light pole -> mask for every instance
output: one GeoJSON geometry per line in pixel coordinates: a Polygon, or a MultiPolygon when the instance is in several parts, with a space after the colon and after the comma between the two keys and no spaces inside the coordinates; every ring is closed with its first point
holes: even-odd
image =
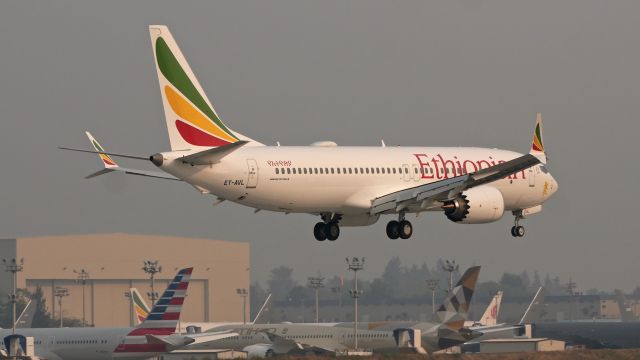
{"type": "Polygon", "coordinates": [[[432,314],[436,313],[435,312],[435,290],[438,288],[439,284],[439,280],[437,279],[428,279],[426,280],[428,289],[431,290],[432,294],[432,314]]]}
{"type": "Polygon", "coordinates": [[[566,289],[569,294],[571,297],[573,304],[571,314],[572,320],[577,320],[576,302],[576,300],[575,295],[576,295],[575,291],[576,287],[576,283],[571,280],[571,277],[569,281],[566,285],[566,289]],[[574,312],[576,313],[574,319],[574,312]]]}
{"type": "Polygon", "coordinates": [[[354,300],[354,349],[358,350],[358,334],[357,330],[358,326],[358,299],[361,295],[362,291],[358,290],[357,273],[358,271],[363,270],[364,266],[365,258],[361,258],[353,257],[352,259],[346,258],[349,270],[354,272],[354,288],[348,291],[354,300]]]}
{"type": "Polygon", "coordinates": [[[458,271],[459,267],[459,266],[454,260],[448,261],[450,260],[446,260],[444,266],[443,264],[442,268],[444,271],[449,272],[449,284],[448,293],[451,293],[453,286],[453,272],[454,272],[458,271]]]}
{"type": "Polygon", "coordinates": [[[85,308],[86,304],[85,299],[85,286],[87,281],[90,277],[89,273],[88,273],[84,268],[79,271],[75,270],[72,271],[77,274],[77,282],[80,282],[82,285],[82,315],[83,313],[82,326],[86,326],[86,313],[85,308]]]}
{"type": "Polygon", "coordinates": [[[342,315],[342,290],[343,286],[342,283],[338,285],[331,287],[332,292],[336,294],[338,301],[338,312],[340,316],[341,319],[342,315]]]}
{"type": "Polygon", "coordinates": [[[54,294],[54,295],[58,300],[59,312],[60,328],[64,327],[63,326],[63,318],[62,301],[63,297],[69,296],[69,289],[67,288],[59,287],[55,287],[54,294]]]}
{"type": "Polygon", "coordinates": [[[151,292],[147,292],[147,296],[151,299],[151,309],[155,303],[158,298],[158,294],[155,291],[155,284],[154,279],[156,274],[162,272],[162,267],[156,259],[155,261],[149,260],[145,260],[144,265],[142,269],[144,272],[150,276],[150,280],[151,292]]]}
{"type": "Polygon", "coordinates": [[[313,289],[314,289],[315,293],[315,322],[318,323],[319,321],[319,303],[318,299],[319,289],[320,288],[324,287],[324,277],[323,277],[317,276],[319,277],[308,277],[308,286],[313,289]]]}
{"type": "Polygon", "coordinates": [[[243,325],[246,325],[246,301],[248,294],[248,292],[246,288],[238,288],[237,287],[236,292],[243,300],[242,315],[243,313],[243,325]]]}
{"type": "Polygon", "coordinates": [[[23,271],[24,258],[22,258],[18,262],[14,257],[10,260],[3,258],[2,260],[5,266],[5,271],[13,274],[13,290],[11,294],[9,294],[9,300],[12,304],[13,317],[12,326],[12,334],[15,334],[16,324],[16,309],[17,297],[16,293],[17,279],[17,273],[23,271]]]}

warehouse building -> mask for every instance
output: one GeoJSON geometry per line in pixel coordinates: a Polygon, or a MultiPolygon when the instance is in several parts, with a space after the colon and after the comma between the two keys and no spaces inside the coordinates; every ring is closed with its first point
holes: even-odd
{"type": "MultiPolygon", "coordinates": [[[[24,259],[24,267],[17,277],[17,287],[34,291],[39,285],[43,290],[47,308],[57,319],[60,311],[53,295],[57,286],[69,289],[69,296],[63,298],[62,310],[65,317],[83,319],[83,313],[87,324],[101,327],[118,326],[131,326],[134,322],[131,300],[125,295],[130,287],[135,287],[145,296],[150,290],[149,275],[142,270],[145,260],[157,260],[162,267],[162,272],[156,274],[155,290],[160,295],[179,268],[194,266],[194,270],[181,320],[192,322],[243,321],[243,299],[235,289],[249,289],[250,279],[249,269],[250,249],[249,243],[177,237],[113,233],[103,234],[33,237],[0,239],[0,257],[7,259],[24,259]],[[88,275],[86,282],[79,279],[83,269],[88,275]]],[[[2,271],[0,275],[0,292],[5,294],[11,291],[13,280],[11,274],[2,271]]],[[[251,308],[247,297],[245,311],[251,308]]]]}

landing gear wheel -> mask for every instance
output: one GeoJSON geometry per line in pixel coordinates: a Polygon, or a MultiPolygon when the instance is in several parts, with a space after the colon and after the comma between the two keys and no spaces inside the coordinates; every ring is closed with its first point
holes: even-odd
{"type": "Polygon", "coordinates": [[[523,226],[513,226],[511,229],[511,235],[514,237],[523,237],[525,234],[525,230],[523,226]]]}
{"type": "Polygon", "coordinates": [[[407,220],[403,220],[399,222],[399,223],[398,229],[399,237],[403,239],[409,239],[411,236],[413,232],[412,224],[408,221],[407,220]]]}
{"type": "Polygon", "coordinates": [[[324,233],[329,241],[334,241],[339,237],[340,233],[340,229],[337,223],[333,222],[330,222],[324,225],[324,233]]]}
{"type": "Polygon", "coordinates": [[[325,232],[325,223],[321,222],[318,222],[314,227],[314,231],[313,229],[315,239],[319,241],[323,241],[327,239],[327,236],[325,232]]]}
{"type": "Polygon", "coordinates": [[[398,221],[392,220],[393,221],[389,221],[386,228],[386,232],[388,237],[393,240],[397,239],[400,235],[400,224],[398,221]]]}

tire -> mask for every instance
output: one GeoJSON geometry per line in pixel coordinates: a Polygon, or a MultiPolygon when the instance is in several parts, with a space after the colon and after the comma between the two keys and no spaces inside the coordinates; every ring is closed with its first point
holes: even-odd
{"type": "Polygon", "coordinates": [[[389,221],[386,228],[386,232],[388,237],[393,240],[398,239],[399,235],[399,222],[394,220],[390,221],[389,221]]]}
{"type": "Polygon", "coordinates": [[[525,234],[525,230],[523,226],[517,226],[515,229],[514,233],[519,237],[523,237],[525,234]]]}
{"type": "Polygon", "coordinates": [[[325,231],[325,224],[322,222],[318,222],[314,227],[313,233],[316,240],[320,241],[324,241],[327,237],[325,231]]]}
{"type": "Polygon", "coordinates": [[[339,237],[340,233],[340,229],[338,224],[333,222],[330,222],[324,226],[324,233],[326,234],[326,238],[330,241],[334,241],[339,237]]]}
{"type": "Polygon", "coordinates": [[[511,231],[512,238],[513,237],[518,237],[517,233],[516,232],[516,226],[512,226],[511,231]]]}
{"type": "Polygon", "coordinates": [[[399,237],[402,239],[409,239],[412,235],[413,231],[412,224],[408,221],[404,220],[400,222],[399,223],[398,229],[399,237]]]}

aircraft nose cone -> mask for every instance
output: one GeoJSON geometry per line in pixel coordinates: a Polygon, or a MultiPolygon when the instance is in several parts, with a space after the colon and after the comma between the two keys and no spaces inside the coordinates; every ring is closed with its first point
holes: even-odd
{"type": "Polygon", "coordinates": [[[558,188],[558,184],[554,177],[550,175],[549,176],[549,196],[550,196],[557,192],[558,188]]]}

